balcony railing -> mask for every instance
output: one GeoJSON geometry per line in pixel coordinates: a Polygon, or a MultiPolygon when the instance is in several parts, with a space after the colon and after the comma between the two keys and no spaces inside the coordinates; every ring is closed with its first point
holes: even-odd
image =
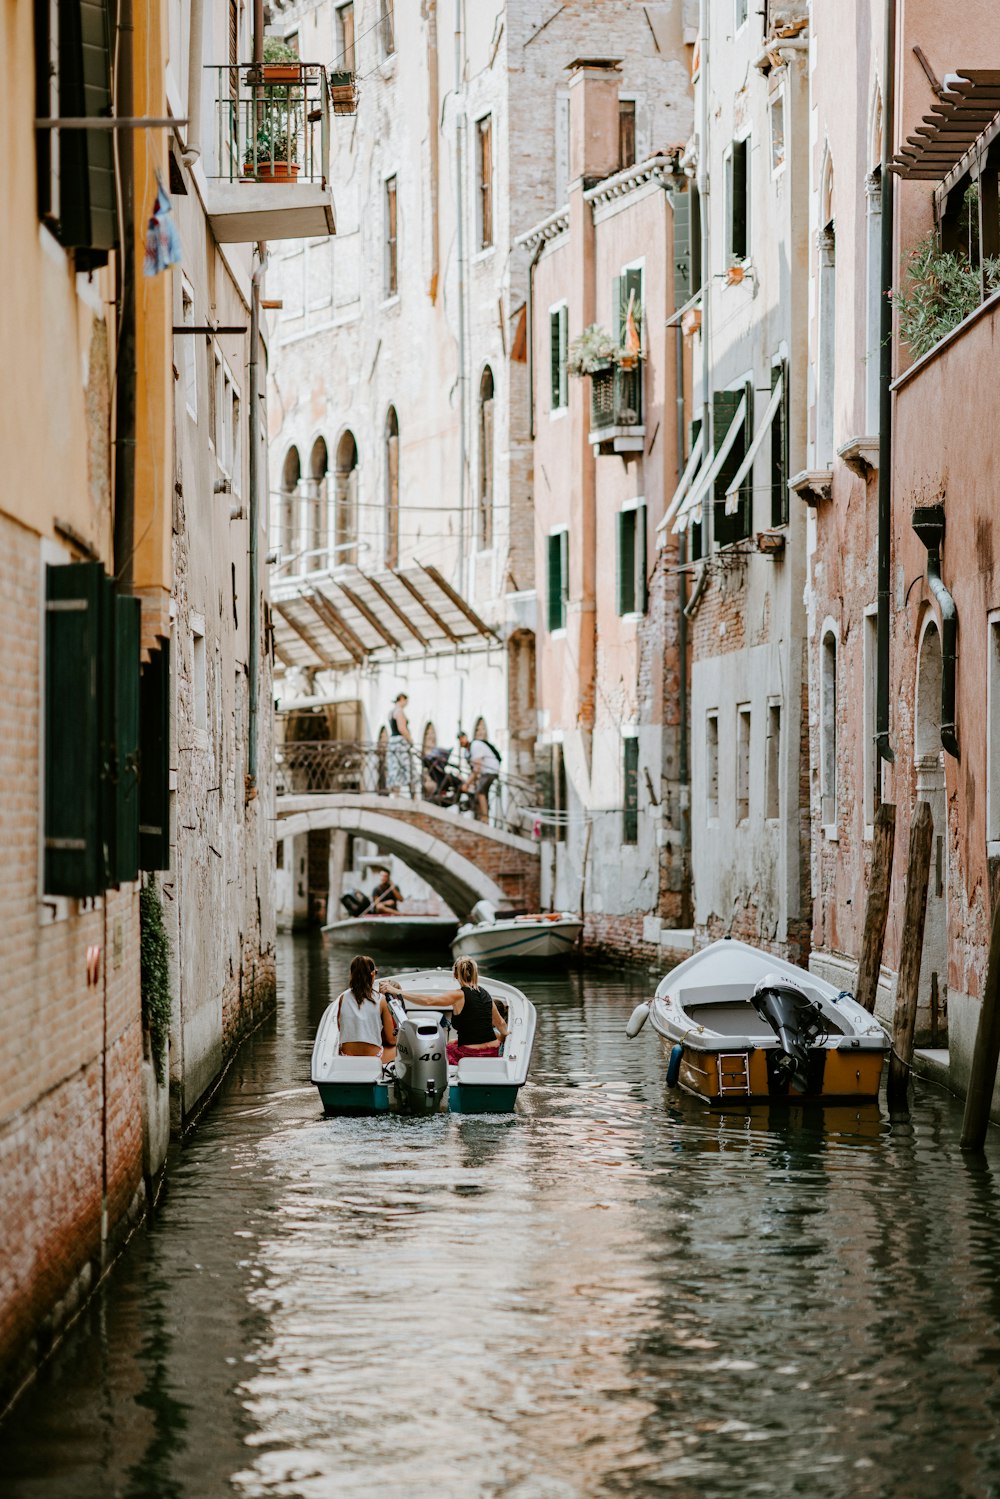
{"type": "Polygon", "coordinates": [[[328,181],[330,136],[330,96],[326,70],[321,64],[303,64],[214,66],[216,112],[216,153],[214,177],[230,182],[297,183],[326,186],[328,181]]]}
{"type": "Polygon", "coordinates": [[[641,426],[643,421],[642,398],[642,366],[640,361],[634,368],[626,369],[616,363],[591,375],[591,427],[593,431],[609,428],[641,426]]]}

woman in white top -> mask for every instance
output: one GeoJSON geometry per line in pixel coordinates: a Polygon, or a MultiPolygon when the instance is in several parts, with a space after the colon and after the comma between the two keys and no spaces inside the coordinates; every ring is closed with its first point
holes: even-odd
{"type": "Polygon", "coordinates": [[[380,1057],[384,1065],[395,1058],[396,1025],[385,998],[376,985],[377,969],[371,957],[359,955],[352,960],[348,987],[339,998],[340,1051],[343,1055],[380,1057]],[[390,1038],[388,1045],[382,1038],[390,1038]]]}

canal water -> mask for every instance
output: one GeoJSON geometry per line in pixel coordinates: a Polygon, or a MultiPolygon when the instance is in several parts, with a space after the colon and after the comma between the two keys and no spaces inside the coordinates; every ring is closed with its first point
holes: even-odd
{"type": "Polygon", "coordinates": [[[876,1109],[712,1114],[667,1090],[653,1033],[626,1042],[623,1023],[649,985],[642,971],[590,969],[530,984],[539,1019],[533,1070],[514,1117],[324,1120],[308,1078],[312,1037],[326,1002],[344,984],[345,954],[291,938],[281,948],[278,1017],[245,1044],[198,1131],[177,1151],[163,1204],[0,1432],[0,1492],[9,1499],[211,1499],[220,1495],[432,1499],[577,1499],[582,1496],[946,1499],[1000,1494],[1000,1150],[973,1164],[957,1150],[960,1107],[944,1093],[921,1086],[910,1121],[892,1124],[876,1109]]]}

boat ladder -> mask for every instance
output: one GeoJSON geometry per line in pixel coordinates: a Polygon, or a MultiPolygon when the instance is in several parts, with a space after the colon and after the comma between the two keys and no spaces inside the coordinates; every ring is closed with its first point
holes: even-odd
{"type": "Polygon", "coordinates": [[[749,1071],[749,1053],[734,1053],[728,1054],[720,1053],[717,1058],[718,1070],[718,1091],[720,1095],[729,1094],[749,1095],[751,1091],[749,1071]]]}

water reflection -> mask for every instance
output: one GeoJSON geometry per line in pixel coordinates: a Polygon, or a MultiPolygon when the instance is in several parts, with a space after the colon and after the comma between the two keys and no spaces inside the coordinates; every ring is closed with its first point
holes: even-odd
{"type": "Polygon", "coordinates": [[[532,985],[540,1015],[531,1080],[513,1117],[325,1120],[308,1079],[312,1037],[324,1004],[343,985],[343,955],[300,940],[284,945],[280,1016],[244,1048],[212,1113],[176,1158],[169,1194],[151,1230],[139,1235],[108,1286],[0,1434],[4,1493],[16,1496],[269,1496],[391,1495],[565,1499],[595,1495],[846,1495],[901,1499],[1000,1494],[1000,1286],[997,1163],[965,1163],[957,1149],[960,1109],[943,1094],[923,1092],[911,1121],[890,1123],[875,1107],[811,1110],[751,1108],[714,1115],[664,1089],[662,1060],[649,1033],[628,1044],[623,1021],[648,984],[644,975],[587,971],[532,985]]]}

